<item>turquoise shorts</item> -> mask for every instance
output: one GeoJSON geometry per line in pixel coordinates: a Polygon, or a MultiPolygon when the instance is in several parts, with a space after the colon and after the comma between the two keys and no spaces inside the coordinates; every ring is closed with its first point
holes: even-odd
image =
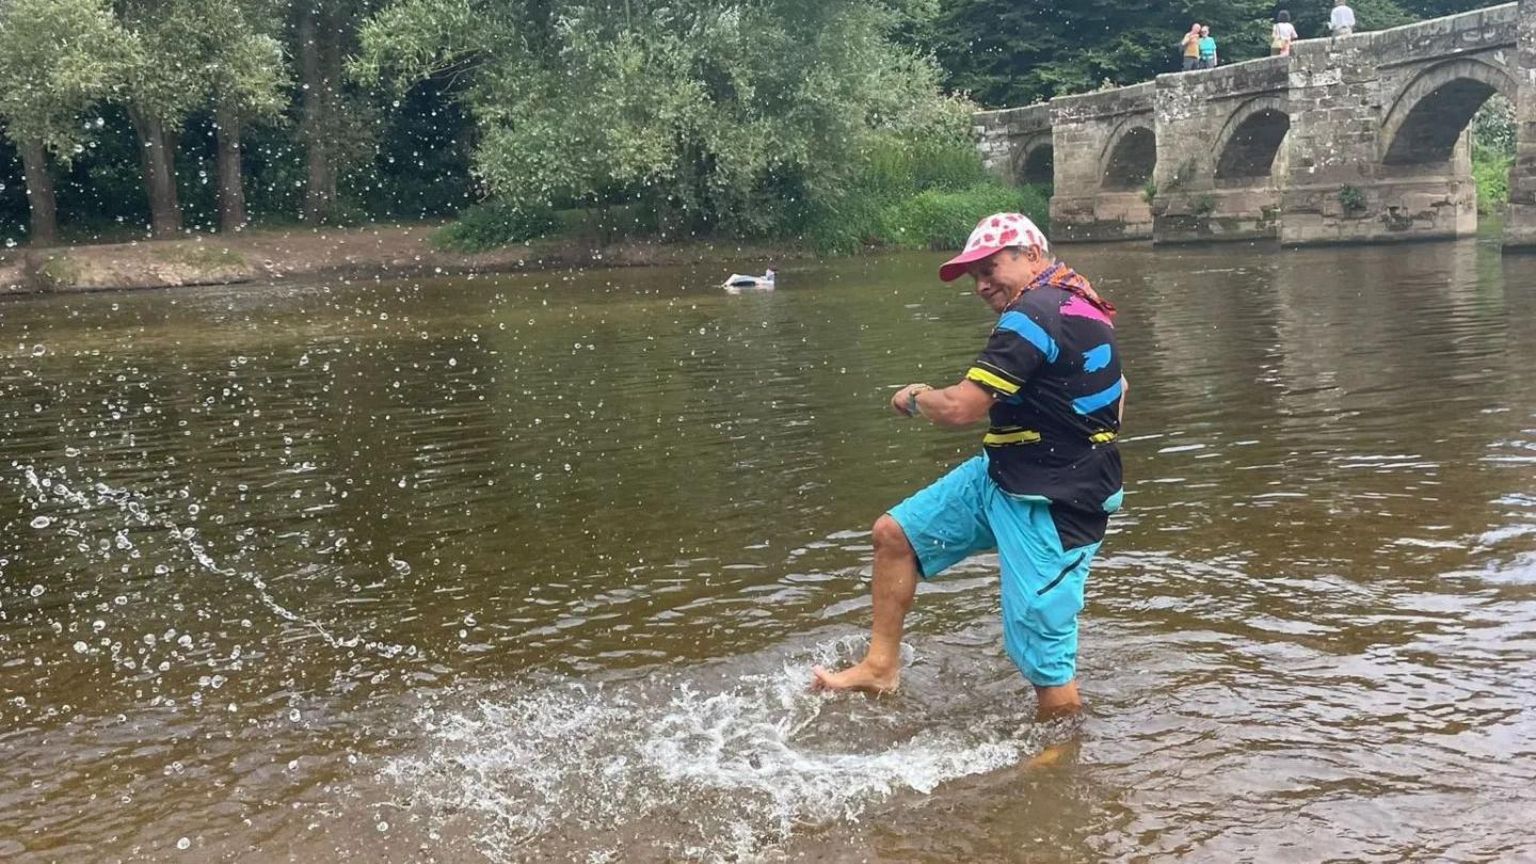
{"type": "Polygon", "coordinates": [[[1084,603],[1084,589],[1091,563],[1102,541],[1064,551],[1046,501],[1013,496],[1000,489],[987,473],[987,457],[982,454],[962,464],[889,511],[916,552],[923,579],[932,578],[971,555],[997,548],[1001,562],[1001,598],[1005,650],[1027,680],[1039,687],[1062,685],[1074,680],[1078,641],[1077,616],[1084,603]]]}

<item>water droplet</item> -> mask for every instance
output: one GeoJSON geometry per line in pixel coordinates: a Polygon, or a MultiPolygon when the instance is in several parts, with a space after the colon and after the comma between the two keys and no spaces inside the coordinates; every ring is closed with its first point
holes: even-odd
{"type": "Polygon", "coordinates": [[[52,523],[52,518],[45,516],[36,516],[30,523],[32,528],[41,530],[49,527],[52,523]]]}
{"type": "Polygon", "coordinates": [[[189,838],[183,836],[178,840],[176,845],[179,850],[185,850],[190,848],[191,842],[189,838]]]}

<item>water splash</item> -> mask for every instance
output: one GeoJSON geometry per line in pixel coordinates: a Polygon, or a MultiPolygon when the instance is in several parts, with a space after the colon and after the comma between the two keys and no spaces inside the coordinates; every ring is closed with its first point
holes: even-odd
{"type": "MultiPolygon", "coordinates": [[[[280,619],[312,630],[331,648],[361,648],[386,659],[403,655],[415,657],[420,653],[416,646],[364,639],[358,636],[339,636],[313,618],[292,611],[275,597],[266,583],[258,574],[220,565],[210,554],[195,527],[182,525],[168,516],[156,512],[151,499],[132,490],[114,487],[103,482],[85,483],[87,491],[71,486],[63,471],[40,475],[33,465],[18,466],[39,505],[64,504],[79,512],[91,511],[101,507],[112,507],[136,526],[164,531],[184,549],[203,571],[242,582],[253,591],[263,606],[280,619]]],[[[33,528],[46,529],[56,520],[39,515],[30,522],[33,528]]],[[[125,532],[119,531],[115,536],[120,548],[128,541],[125,532]]],[[[188,511],[196,514],[195,504],[188,511]]]]}
{"type": "Polygon", "coordinates": [[[559,681],[499,697],[480,697],[469,707],[428,707],[416,717],[424,738],[419,752],[388,762],[383,774],[407,791],[410,806],[427,812],[437,831],[457,822],[490,860],[754,860],[783,846],[796,832],[861,820],[894,795],[930,793],[946,781],[1014,766],[1040,750],[1057,730],[1025,723],[977,703],[970,722],[939,728],[926,707],[893,700],[809,693],[807,666],[846,652],[846,640],[819,644],[768,673],[731,676],[711,688],[700,669],[611,684],[559,681]]]}

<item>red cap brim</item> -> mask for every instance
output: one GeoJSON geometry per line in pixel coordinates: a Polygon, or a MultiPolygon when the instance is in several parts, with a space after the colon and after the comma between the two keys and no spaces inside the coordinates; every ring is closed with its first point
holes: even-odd
{"type": "Polygon", "coordinates": [[[942,264],[939,270],[939,277],[941,281],[948,282],[956,280],[965,274],[969,263],[984,259],[1000,251],[1002,247],[978,246],[964,251],[942,264]]]}

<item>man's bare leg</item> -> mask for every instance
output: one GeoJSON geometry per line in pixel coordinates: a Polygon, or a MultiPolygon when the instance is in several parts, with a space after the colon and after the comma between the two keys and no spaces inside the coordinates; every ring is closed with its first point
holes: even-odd
{"type": "Polygon", "coordinates": [[[1063,685],[1048,687],[1036,686],[1037,702],[1037,722],[1044,722],[1077,713],[1082,709],[1082,704],[1075,680],[1063,685]]]}
{"type": "Polygon", "coordinates": [[[813,667],[813,689],[831,691],[856,690],[884,692],[896,689],[899,683],[901,660],[900,648],[905,616],[913,604],[919,573],[916,555],[899,524],[888,515],[882,515],[873,526],[874,557],[872,587],[873,621],[870,645],[863,660],[850,668],[834,673],[819,666],[813,667]]]}

